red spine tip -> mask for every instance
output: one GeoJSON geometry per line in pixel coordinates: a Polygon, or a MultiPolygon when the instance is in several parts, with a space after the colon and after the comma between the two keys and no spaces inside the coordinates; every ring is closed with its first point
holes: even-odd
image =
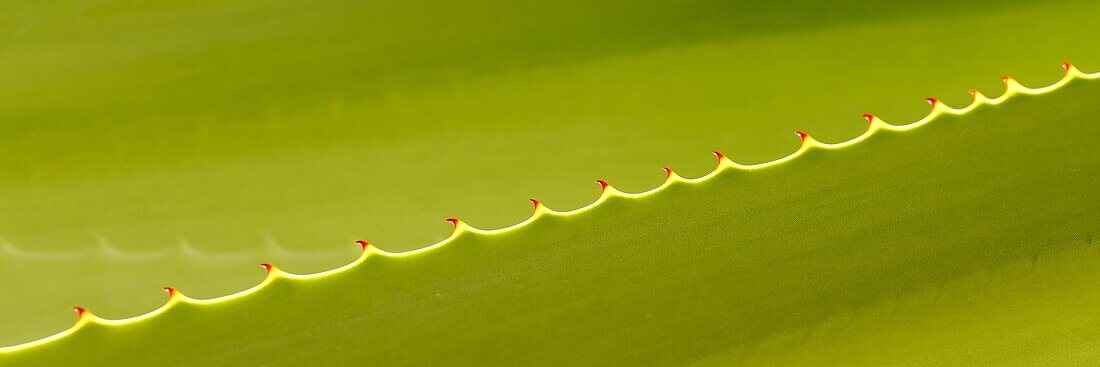
{"type": "Polygon", "coordinates": [[[364,240],[355,240],[357,241],[353,241],[360,246],[363,251],[367,250],[367,249],[370,245],[370,243],[364,240]]]}
{"type": "Polygon", "coordinates": [[[530,198],[529,200],[533,205],[536,209],[542,204],[535,198],[530,198]]]}
{"type": "Polygon", "coordinates": [[[165,287],[161,289],[170,295],[168,296],[171,296],[175,294],[176,290],[172,287],[165,287]]]}
{"type": "Polygon", "coordinates": [[[929,97],[925,99],[929,104],[930,105],[934,107],[939,101],[935,98],[931,97],[929,97]]]}
{"type": "Polygon", "coordinates": [[[726,157],[724,154],[718,151],[712,151],[712,154],[719,160],[721,160],[726,157]]]}
{"type": "Polygon", "coordinates": [[[666,178],[670,178],[673,172],[669,167],[662,167],[662,168],[666,174],[666,178]]]}
{"type": "Polygon", "coordinates": [[[807,133],[800,131],[795,131],[795,134],[804,142],[807,138],[809,136],[807,133]]]}
{"type": "Polygon", "coordinates": [[[1002,81],[1007,83],[1008,81],[1012,79],[1010,76],[1002,76],[1001,79],[1002,81]]]}
{"type": "Polygon", "coordinates": [[[452,217],[445,219],[445,221],[450,222],[456,229],[461,221],[459,219],[452,217]]]}
{"type": "Polygon", "coordinates": [[[872,114],[864,114],[863,113],[862,118],[866,120],[869,124],[873,122],[874,118],[874,115],[872,114]]]}
{"type": "Polygon", "coordinates": [[[602,190],[605,190],[610,186],[606,181],[597,179],[598,180],[595,180],[601,187],[602,190]]]}
{"type": "Polygon", "coordinates": [[[262,263],[258,265],[266,270],[264,271],[270,272],[274,267],[272,264],[268,263],[262,263]]]}
{"type": "Polygon", "coordinates": [[[1068,72],[1072,66],[1071,62],[1065,61],[1061,63],[1062,68],[1066,71],[1068,72]]]}
{"type": "Polygon", "coordinates": [[[82,307],[77,306],[72,308],[73,311],[78,314],[78,317],[82,317],[87,311],[86,309],[82,307]]]}
{"type": "Polygon", "coordinates": [[[978,96],[976,95],[980,92],[976,89],[970,89],[969,88],[968,93],[973,96],[978,96]]]}

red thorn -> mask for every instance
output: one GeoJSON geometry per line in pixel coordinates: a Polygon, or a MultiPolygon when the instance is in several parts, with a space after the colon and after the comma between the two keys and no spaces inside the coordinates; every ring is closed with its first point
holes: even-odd
{"type": "Polygon", "coordinates": [[[355,240],[357,241],[353,241],[360,246],[363,251],[366,251],[367,249],[370,245],[370,243],[364,240],[355,240]]]}
{"type": "Polygon", "coordinates": [[[598,179],[596,180],[595,180],[601,187],[602,190],[605,190],[610,186],[606,181],[598,179]]]}
{"type": "Polygon", "coordinates": [[[1071,62],[1065,61],[1061,63],[1062,68],[1066,71],[1068,72],[1072,66],[1071,62]]]}
{"type": "Polygon", "coordinates": [[[272,264],[268,263],[262,263],[258,265],[266,270],[264,271],[270,272],[274,267],[272,264]]]}
{"type": "Polygon", "coordinates": [[[976,89],[969,89],[968,92],[970,95],[975,96],[978,94],[978,90],[976,89]]]}
{"type": "Polygon", "coordinates": [[[673,172],[670,168],[666,167],[662,167],[662,168],[666,174],[666,178],[670,178],[673,172]]]}
{"type": "Polygon", "coordinates": [[[935,98],[931,97],[927,97],[926,100],[931,106],[935,107],[935,106],[939,101],[935,98]]]}
{"type": "Polygon", "coordinates": [[[538,200],[534,198],[530,198],[529,200],[534,206],[537,209],[541,204],[538,200]]]}
{"type": "Polygon", "coordinates": [[[712,151],[712,154],[720,161],[726,157],[724,154],[718,151],[712,151]]]}
{"type": "Polygon", "coordinates": [[[169,297],[173,296],[175,294],[176,290],[172,287],[165,287],[161,289],[170,295],[169,296],[169,297]]]}
{"type": "Polygon", "coordinates": [[[445,219],[445,221],[449,222],[457,229],[458,226],[461,221],[459,219],[452,217],[445,219]]]}
{"type": "Polygon", "coordinates": [[[1013,78],[1010,77],[1010,76],[1003,76],[1002,75],[1001,80],[1006,83],[1013,78]]]}
{"type": "Polygon", "coordinates": [[[804,142],[807,138],[809,136],[807,133],[800,131],[795,131],[795,134],[804,142]]]}
{"type": "Polygon", "coordinates": [[[874,115],[872,114],[863,114],[862,116],[869,124],[873,123],[874,117],[874,115]]]}
{"type": "Polygon", "coordinates": [[[77,306],[73,307],[72,310],[78,314],[78,318],[83,317],[84,315],[87,311],[85,308],[77,306]]]}

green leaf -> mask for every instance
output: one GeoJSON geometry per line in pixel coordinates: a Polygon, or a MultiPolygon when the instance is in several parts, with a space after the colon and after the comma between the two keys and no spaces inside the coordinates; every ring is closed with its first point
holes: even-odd
{"type": "Polygon", "coordinates": [[[480,231],[459,222],[454,237],[437,246],[405,254],[387,254],[371,246],[356,263],[324,274],[298,277],[274,268],[260,286],[224,299],[199,301],[177,294],[163,309],[136,320],[109,322],[86,313],[73,333],[4,356],[16,364],[283,364],[288,365],[357,363],[438,365],[531,364],[675,364],[1006,365],[1076,365],[1096,363],[1099,295],[1093,281],[1100,273],[1100,261],[1092,240],[1100,227],[1100,156],[1095,154],[1100,83],[1080,81],[1043,97],[1016,97],[1002,105],[979,107],[963,116],[949,116],[957,111],[937,102],[932,117],[905,128],[892,128],[876,119],[868,133],[849,143],[829,145],[808,137],[796,154],[765,167],[745,167],[725,160],[714,173],[696,181],[674,177],[654,191],[635,195],[609,188],[594,205],[568,214],[539,209],[531,221],[502,231],[480,231]]]}
{"type": "Polygon", "coordinates": [[[254,265],[266,261],[302,273],[334,268],[356,257],[352,240],[364,238],[393,251],[418,248],[445,238],[450,228],[440,219],[455,215],[479,227],[496,228],[516,223],[528,215],[527,197],[564,210],[590,202],[599,194],[592,180],[600,177],[629,192],[658,185],[663,165],[691,177],[711,169],[710,150],[719,150],[742,162],[768,162],[798,147],[793,130],[804,130],[824,141],[843,141],[863,131],[859,114],[871,112],[893,121],[909,121],[928,111],[921,98],[932,95],[956,106],[968,102],[967,88],[998,92],[1000,73],[1009,72],[1030,86],[1053,82],[1057,63],[1065,59],[1089,66],[1100,65],[1100,48],[1093,47],[1100,4],[1089,2],[1030,2],[936,1],[867,3],[863,1],[803,2],[657,1],[631,5],[569,1],[518,4],[512,1],[230,1],[151,4],[109,0],[75,3],[31,1],[5,2],[0,21],[0,280],[0,308],[0,345],[11,345],[53,334],[71,324],[70,306],[81,305],[113,319],[141,314],[162,304],[162,286],[176,286],[199,298],[236,292],[262,280],[254,265]]]}

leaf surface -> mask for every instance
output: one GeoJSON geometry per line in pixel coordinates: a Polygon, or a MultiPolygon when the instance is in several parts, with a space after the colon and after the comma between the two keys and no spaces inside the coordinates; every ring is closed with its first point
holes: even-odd
{"type": "Polygon", "coordinates": [[[364,238],[392,251],[415,249],[445,238],[450,228],[439,219],[455,215],[486,229],[514,224],[528,215],[527,197],[535,196],[556,209],[577,208],[598,196],[590,180],[602,177],[628,192],[658,185],[663,165],[693,177],[711,169],[708,151],[719,150],[742,162],[764,162],[797,148],[793,130],[804,130],[824,141],[844,141],[862,132],[861,114],[871,112],[893,121],[910,121],[926,113],[925,95],[959,106],[970,100],[964,90],[1000,91],[999,75],[1008,72],[1030,86],[1053,82],[1057,63],[1065,59],[1087,66],[1100,65],[1100,48],[1091,47],[1100,5],[1093,2],[1042,2],[929,1],[868,4],[864,1],[800,2],[659,1],[628,7],[616,2],[560,1],[538,4],[492,1],[434,2],[330,1],[240,1],[137,4],[127,1],[58,2],[8,1],[0,18],[0,280],[0,345],[10,345],[47,336],[70,325],[69,307],[78,303],[112,319],[136,315],[160,305],[163,285],[175,285],[200,298],[229,294],[260,281],[253,265],[273,261],[292,271],[311,272],[334,268],[356,257],[353,239],[364,238]]]}
{"type": "Polygon", "coordinates": [[[915,365],[972,364],[1078,365],[1096,362],[1099,293],[1093,281],[1100,272],[1094,240],[1100,224],[1100,156],[1095,154],[1100,83],[1078,81],[1042,97],[1017,96],[998,106],[980,106],[960,117],[938,102],[931,117],[904,128],[891,128],[876,118],[868,133],[846,144],[826,144],[809,137],[791,158],[755,168],[723,160],[718,170],[698,181],[673,177],[655,191],[627,195],[610,186],[594,205],[569,213],[540,208],[529,222],[501,231],[482,231],[458,221],[453,237],[437,246],[398,255],[371,246],[357,262],[327,273],[301,277],[273,268],[263,284],[235,296],[202,302],[176,292],[163,309],[137,319],[110,322],[86,312],[71,333],[23,349],[9,350],[3,358],[18,364],[101,363],[145,365],[155,363],[302,365],[347,363],[480,365],[487,364],[772,364],[915,365]]]}

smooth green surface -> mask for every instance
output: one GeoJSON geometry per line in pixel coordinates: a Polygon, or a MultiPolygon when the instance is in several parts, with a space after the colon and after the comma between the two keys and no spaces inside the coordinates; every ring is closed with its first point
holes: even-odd
{"type": "Polygon", "coordinates": [[[1000,106],[985,107],[962,117],[943,117],[922,128],[901,133],[881,132],[856,145],[837,150],[814,149],[787,163],[762,170],[729,170],[701,184],[676,184],[643,199],[613,198],[586,212],[568,216],[549,216],[512,231],[489,235],[466,232],[447,245],[414,256],[398,258],[371,256],[354,268],[321,279],[295,280],[279,278],[251,295],[214,305],[179,304],[150,320],[119,327],[91,324],[60,341],[7,356],[15,364],[108,363],[117,365],[226,364],[288,365],[376,363],[386,365],[731,365],[1090,365],[1098,363],[1100,250],[1093,241],[1100,230],[1100,159],[1094,147],[1100,128],[1100,82],[1077,82],[1047,96],[1015,98],[1000,106]]]}
{"type": "Polygon", "coordinates": [[[69,307],[81,304],[109,317],[132,317],[162,302],[161,286],[172,285],[204,298],[230,293],[260,281],[254,265],[266,260],[300,273],[332,268],[356,256],[350,240],[364,238],[390,250],[416,248],[444,238],[451,229],[439,219],[455,215],[482,229],[510,225],[527,216],[531,195],[560,210],[580,206],[598,195],[593,178],[605,178],[626,191],[655,186],[665,164],[690,177],[711,168],[710,150],[717,149],[742,162],[763,162],[795,149],[794,128],[828,141],[846,140],[863,129],[860,113],[873,112],[891,121],[909,121],[928,111],[921,98],[933,95],[957,106],[969,100],[966,88],[1000,91],[998,75],[1009,72],[1027,85],[1047,84],[1059,75],[1058,62],[1068,58],[1087,70],[1100,64],[1100,50],[1094,46],[1096,2],[1003,3],[927,1],[869,5],[861,1],[809,3],[652,2],[632,7],[578,1],[519,6],[511,2],[243,1],[140,3],[121,1],[7,1],[0,6],[0,280],[0,346],[31,340],[64,328],[72,321],[69,307]]]}

